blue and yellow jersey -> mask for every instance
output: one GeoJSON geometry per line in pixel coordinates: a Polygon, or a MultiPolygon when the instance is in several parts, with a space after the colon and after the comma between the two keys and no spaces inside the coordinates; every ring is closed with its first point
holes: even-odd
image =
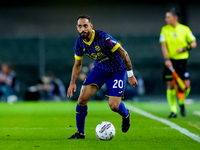
{"type": "Polygon", "coordinates": [[[168,52],[168,56],[169,58],[178,60],[179,59],[186,59],[190,56],[189,55],[188,51],[182,52],[183,53],[179,53],[176,51],[180,48],[183,48],[187,46],[190,43],[196,40],[196,39],[192,33],[189,27],[181,24],[180,23],[175,27],[174,27],[171,25],[167,25],[163,26],[161,30],[159,42],[162,43],[166,43],[167,45],[168,52]]]}
{"type": "Polygon", "coordinates": [[[89,42],[84,41],[80,36],[77,40],[76,40],[74,48],[75,50],[75,59],[81,60],[83,59],[83,55],[85,54],[94,60],[94,66],[106,71],[111,72],[115,72],[126,69],[125,68],[121,56],[118,55],[114,53],[120,46],[120,44],[111,36],[105,32],[98,30],[93,30],[92,36],[89,42]]]}

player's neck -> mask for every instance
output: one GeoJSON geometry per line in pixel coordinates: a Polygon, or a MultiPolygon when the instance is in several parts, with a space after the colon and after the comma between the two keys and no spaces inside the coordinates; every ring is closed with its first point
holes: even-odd
{"type": "Polygon", "coordinates": [[[174,28],[175,27],[178,25],[178,22],[175,22],[171,24],[174,28]]]}

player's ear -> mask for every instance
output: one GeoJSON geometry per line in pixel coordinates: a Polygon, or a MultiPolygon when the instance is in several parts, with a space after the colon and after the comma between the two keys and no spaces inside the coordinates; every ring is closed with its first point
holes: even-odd
{"type": "Polygon", "coordinates": [[[90,27],[93,28],[93,24],[91,22],[90,27]]]}

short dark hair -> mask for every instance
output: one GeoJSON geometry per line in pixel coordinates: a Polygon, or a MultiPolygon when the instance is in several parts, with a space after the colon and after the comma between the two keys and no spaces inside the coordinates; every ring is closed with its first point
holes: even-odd
{"type": "Polygon", "coordinates": [[[180,17],[180,11],[176,8],[172,8],[167,11],[168,12],[172,13],[172,15],[176,17],[180,17]]]}
{"type": "Polygon", "coordinates": [[[88,15],[84,14],[82,15],[81,15],[77,17],[77,22],[80,18],[85,19],[83,18],[88,19],[89,22],[91,22],[91,17],[88,15]]]}

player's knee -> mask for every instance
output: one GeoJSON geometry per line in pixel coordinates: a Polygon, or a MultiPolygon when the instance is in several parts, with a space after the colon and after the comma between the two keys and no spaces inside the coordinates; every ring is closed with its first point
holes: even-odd
{"type": "Polygon", "coordinates": [[[170,90],[174,89],[174,86],[167,86],[167,89],[172,89],[170,90]]]}
{"type": "Polygon", "coordinates": [[[174,89],[174,85],[173,81],[168,81],[167,84],[167,89],[174,89]]]}
{"type": "Polygon", "coordinates": [[[109,105],[111,109],[111,110],[116,111],[118,108],[119,107],[117,103],[109,103],[109,105]]]}
{"type": "Polygon", "coordinates": [[[78,100],[78,104],[81,105],[86,105],[88,101],[88,100],[85,99],[81,97],[79,97],[78,100]]]}

